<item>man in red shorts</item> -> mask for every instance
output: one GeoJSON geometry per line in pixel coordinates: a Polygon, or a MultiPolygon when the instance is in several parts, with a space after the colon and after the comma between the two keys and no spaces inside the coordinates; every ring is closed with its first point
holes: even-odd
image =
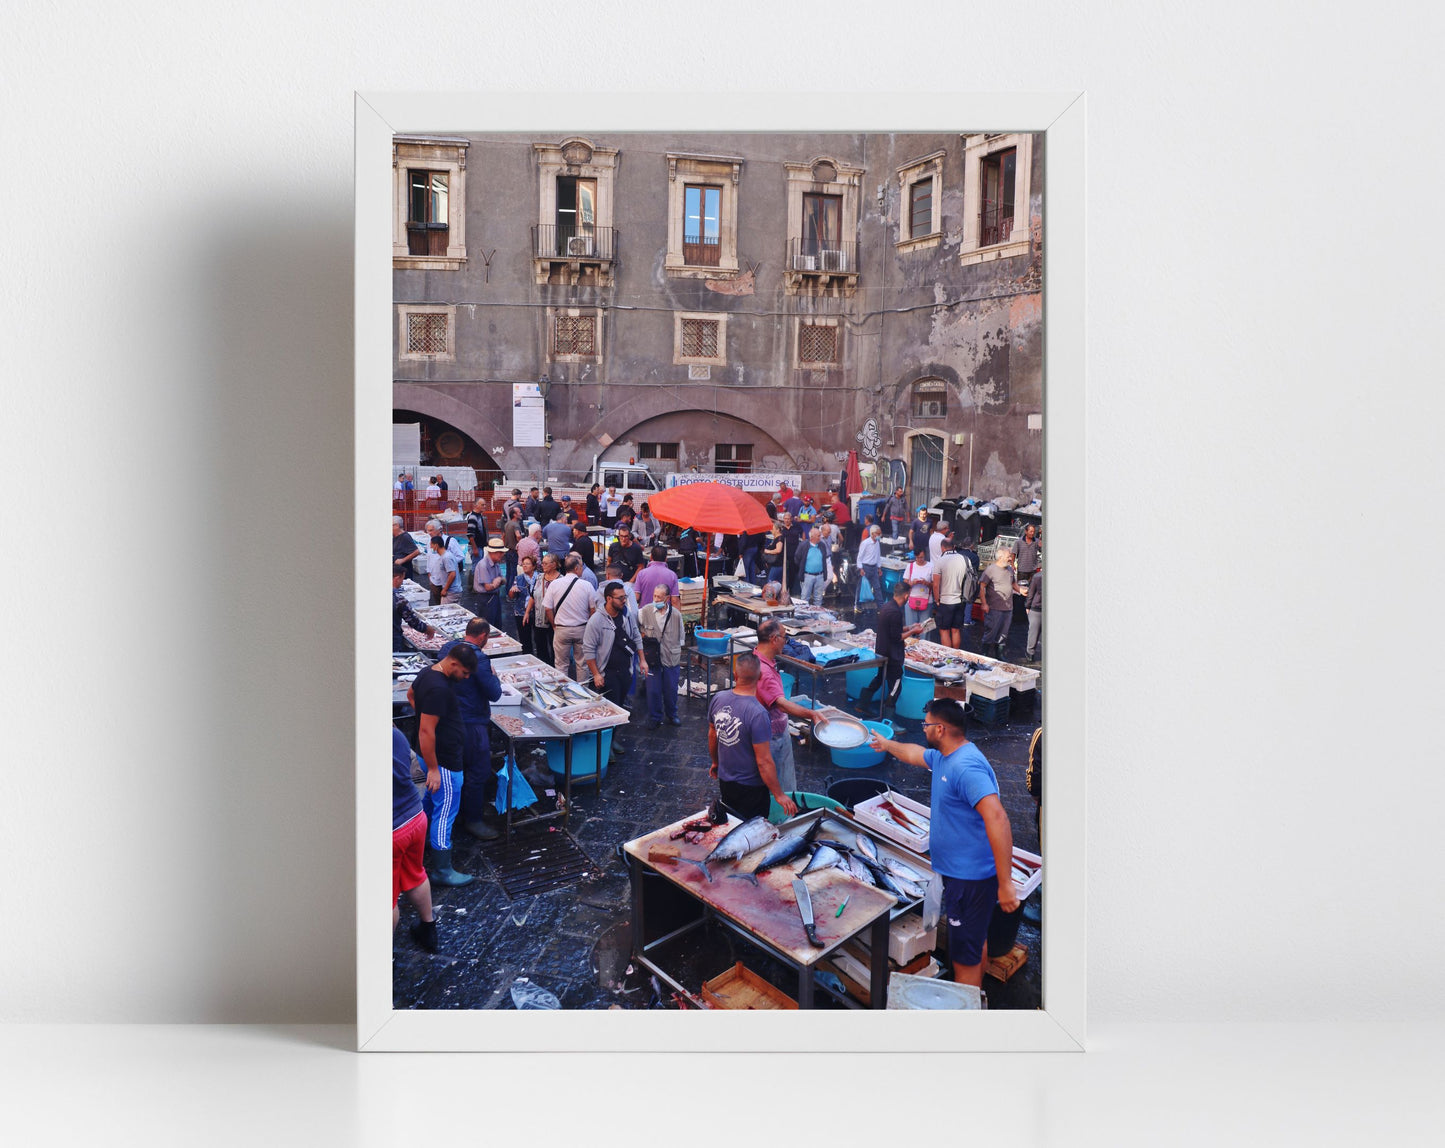
{"type": "Polygon", "coordinates": [[[411,935],[427,952],[436,953],[438,949],[436,926],[432,906],[430,885],[424,866],[424,852],[427,830],[427,818],[412,778],[411,751],[405,736],[393,727],[393,929],[399,922],[398,898],[404,891],[421,918],[411,929],[411,935]]]}

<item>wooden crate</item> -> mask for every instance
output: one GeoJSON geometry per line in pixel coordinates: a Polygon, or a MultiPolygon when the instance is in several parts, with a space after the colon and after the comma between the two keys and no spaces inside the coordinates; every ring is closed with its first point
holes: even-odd
{"type": "Polygon", "coordinates": [[[797,1002],[744,966],[740,961],[733,968],[704,983],[701,994],[704,1000],[715,1008],[734,1010],[798,1009],[797,1002]]]}

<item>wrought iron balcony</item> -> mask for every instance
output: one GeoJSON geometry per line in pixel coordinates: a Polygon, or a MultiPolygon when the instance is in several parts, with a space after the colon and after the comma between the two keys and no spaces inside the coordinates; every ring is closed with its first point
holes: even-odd
{"type": "Polygon", "coordinates": [[[533,225],[531,229],[534,258],[539,259],[614,263],[617,258],[618,229],[601,227],[582,227],[555,225],[533,225]]]}
{"type": "Polygon", "coordinates": [[[979,247],[985,247],[1009,242],[1013,230],[1014,212],[1013,203],[986,205],[980,214],[979,247]]]}
{"type": "Polygon", "coordinates": [[[859,270],[857,244],[839,241],[810,238],[790,238],[788,244],[785,268],[788,272],[797,273],[857,275],[859,270]]]}

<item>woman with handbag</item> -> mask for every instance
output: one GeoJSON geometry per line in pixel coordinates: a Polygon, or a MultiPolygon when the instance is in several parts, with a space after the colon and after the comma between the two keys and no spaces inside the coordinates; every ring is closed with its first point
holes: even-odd
{"type": "Polygon", "coordinates": [[[931,615],[933,600],[933,573],[931,564],[928,560],[928,548],[925,540],[924,545],[915,547],[914,558],[908,565],[903,576],[903,581],[909,588],[909,595],[905,604],[905,621],[909,626],[926,622],[931,615]]]}
{"type": "Polygon", "coordinates": [[[517,629],[518,638],[525,654],[533,655],[535,651],[535,631],[532,616],[534,586],[538,579],[535,559],[530,554],[519,561],[521,568],[515,577],[508,593],[517,629]]]}
{"type": "Polygon", "coordinates": [[[547,621],[546,612],[542,604],[547,590],[561,576],[556,556],[549,554],[542,557],[542,572],[534,578],[531,595],[524,618],[524,624],[530,623],[533,628],[533,655],[549,665],[555,665],[553,630],[547,621]]]}

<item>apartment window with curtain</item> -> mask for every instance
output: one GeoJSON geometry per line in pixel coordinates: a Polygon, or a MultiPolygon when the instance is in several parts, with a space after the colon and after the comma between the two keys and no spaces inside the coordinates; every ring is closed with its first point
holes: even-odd
{"type": "Polygon", "coordinates": [[[409,209],[407,225],[409,254],[423,256],[446,256],[449,240],[448,207],[448,172],[411,169],[409,173],[409,209]]]}

